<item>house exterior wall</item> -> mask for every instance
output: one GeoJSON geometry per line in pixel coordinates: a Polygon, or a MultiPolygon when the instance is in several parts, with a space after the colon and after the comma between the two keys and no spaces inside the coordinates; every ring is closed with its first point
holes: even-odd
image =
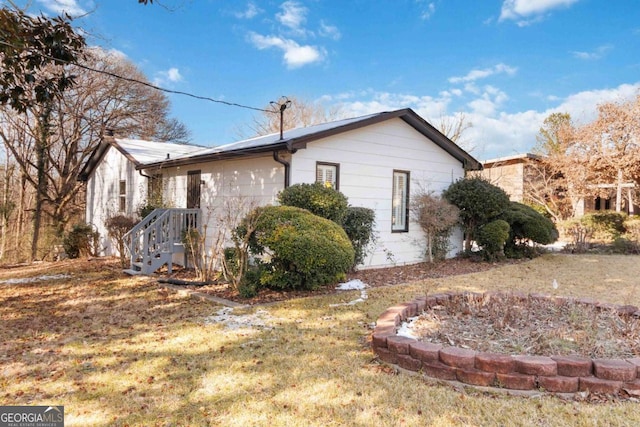
{"type": "Polygon", "coordinates": [[[232,160],[209,162],[165,169],[163,170],[164,188],[164,200],[169,207],[186,208],[187,178],[189,171],[201,171],[201,200],[200,207],[204,210],[213,210],[221,208],[225,202],[233,198],[243,197],[254,200],[257,204],[262,205],[274,202],[277,194],[284,187],[284,167],[278,163],[270,155],[239,160],[232,160]]]}
{"type": "MultiPolygon", "coordinates": [[[[408,232],[391,232],[393,170],[409,171],[410,175],[409,198],[421,188],[432,191],[438,194],[456,180],[465,176],[462,164],[403,121],[397,118],[309,143],[306,149],[298,150],[293,156],[291,164],[291,184],[315,182],[316,176],[316,162],[339,163],[339,190],[348,198],[350,205],[370,208],[375,211],[377,243],[373,251],[360,268],[369,268],[424,261],[426,247],[423,233],[415,222],[409,221],[408,232]]],[[[462,249],[462,234],[458,229],[451,240],[450,257],[462,249]]]]}
{"type": "Polygon", "coordinates": [[[201,191],[200,206],[204,220],[207,225],[207,244],[212,246],[215,236],[213,231],[218,225],[217,220],[221,215],[225,215],[230,207],[233,211],[240,210],[239,218],[252,206],[274,204],[278,193],[284,188],[284,166],[274,161],[272,155],[236,160],[231,160],[201,163],[192,165],[169,168],[162,170],[164,184],[163,199],[167,207],[187,208],[187,178],[190,171],[201,171],[201,191]]]}
{"type": "Polygon", "coordinates": [[[146,199],[148,186],[146,177],[144,177],[135,169],[135,165],[131,162],[115,148],[111,147],[87,181],[86,190],[86,223],[93,225],[100,234],[101,255],[116,255],[115,250],[109,238],[105,225],[107,219],[118,214],[134,217],[138,209],[146,199]],[[120,181],[126,181],[125,211],[120,211],[120,181]]]}
{"type": "MultiPolygon", "coordinates": [[[[438,194],[464,175],[463,164],[398,117],[311,142],[293,154],[278,153],[290,162],[290,184],[316,182],[316,162],[339,164],[339,190],[348,197],[350,205],[374,209],[376,218],[376,245],[360,268],[370,268],[424,262],[426,246],[423,233],[416,223],[409,221],[408,231],[392,232],[392,199],[394,171],[401,171],[410,173],[409,200],[422,189],[438,194]]],[[[207,245],[213,245],[218,217],[226,211],[225,203],[235,205],[240,218],[249,206],[277,204],[277,194],[284,188],[285,167],[274,159],[272,152],[263,155],[233,160],[220,160],[180,166],[164,167],[160,170],[143,170],[145,175],[162,174],[163,204],[168,207],[187,208],[188,172],[200,170],[200,207],[207,226],[207,245]]],[[[128,186],[127,214],[133,214],[146,199],[148,182],[123,155],[115,149],[110,149],[88,181],[87,190],[87,219],[97,226],[102,235],[106,236],[104,222],[118,207],[118,182],[125,179],[128,186]]],[[[462,232],[456,229],[450,243],[450,257],[462,250],[462,232]]],[[[107,243],[104,254],[114,255],[111,245],[107,243]]]]}

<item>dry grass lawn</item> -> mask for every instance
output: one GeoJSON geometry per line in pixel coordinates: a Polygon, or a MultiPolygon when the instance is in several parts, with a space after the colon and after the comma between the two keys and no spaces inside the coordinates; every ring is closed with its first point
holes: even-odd
{"type": "Polygon", "coordinates": [[[462,393],[447,386],[431,385],[414,376],[398,375],[377,363],[368,344],[371,323],[388,307],[429,291],[501,289],[595,298],[605,302],[640,305],[640,258],[636,256],[592,256],[550,255],[528,262],[500,267],[490,271],[370,290],[368,300],[354,305],[335,305],[358,298],[359,291],[286,301],[262,307],[235,309],[231,315],[257,315],[268,325],[230,329],[212,319],[221,307],[162,289],[150,278],[132,278],[122,275],[114,264],[102,261],[57,263],[27,268],[0,269],[0,280],[66,273],[70,275],[31,283],[0,283],[0,402],[5,405],[65,405],[66,426],[446,426],[459,425],[482,426],[623,426],[640,425],[640,403],[628,401],[589,403],[562,400],[552,397],[528,398],[482,393],[469,389],[462,393]],[[552,288],[553,279],[558,280],[558,290],[552,288]]]}

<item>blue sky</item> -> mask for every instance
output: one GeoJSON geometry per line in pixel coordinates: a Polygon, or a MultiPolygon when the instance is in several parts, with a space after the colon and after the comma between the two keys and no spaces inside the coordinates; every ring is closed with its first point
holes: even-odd
{"type": "MultiPolygon", "coordinates": [[[[636,0],[301,0],[275,1],[155,0],[154,5],[139,5],[136,0],[35,0],[30,9],[51,15],[65,9],[73,15],[85,14],[78,22],[90,35],[88,42],[121,52],[134,62],[154,83],[167,88],[261,108],[285,95],[323,102],[328,107],[339,104],[347,117],[410,107],[432,123],[461,114],[474,125],[465,134],[464,146],[480,161],[530,151],[543,119],[553,112],[569,112],[577,122],[592,120],[598,103],[623,100],[637,95],[640,88],[640,3],[636,0]]],[[[239,139],[239,129],[248,124],[257,113],[248,110],[170,94],[174,115],[192,130],[194,144],[219,145],[239,139]]]]}

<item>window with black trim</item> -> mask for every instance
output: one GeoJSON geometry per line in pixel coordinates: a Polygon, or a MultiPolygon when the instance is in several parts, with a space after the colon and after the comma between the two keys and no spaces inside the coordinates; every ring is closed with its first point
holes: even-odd
{"type": "Polygon", "coordinates": [[[339,191],[339,164],[334,163],[320,162],[316,162],[316,182],[320,182],[330,186],[339,191]]]}
{"type": "Polygon", "coordinates": [[[392,232],[408,232],[409,207],[409,191],[410,173],[407,171],[400,171],[394,170],[393,175],[392,204],[392,232]]]}
{"type": "Polygon", "coordinates": [[[126,180],[123,180],[119,181],[119,208],[120,212],[126,212],[126,188],[127,190],[126,180]]]}

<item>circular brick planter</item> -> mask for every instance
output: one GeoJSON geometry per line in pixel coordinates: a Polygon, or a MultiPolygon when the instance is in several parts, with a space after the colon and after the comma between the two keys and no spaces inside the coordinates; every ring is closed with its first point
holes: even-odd
{"type": "MultiPolygon", "coordinates": [[[[445,347],[440,344],[427,343],[397,335],[397,328],[409,318],[417,315],[428,308],[445,303],[461,294],[445,293],[422,297],[389,308],[378,318],[372,337],[372,349],[383,362],[406,370],[421,373],[427,377],[472,386],[487,387],[497,390],[558,393],[590,392],[612,394],[617,394],[623,391],[635,396],[640,395],[640,357],[625,359],[595,359],[573,356],[534,356],[487,353],[456,347],[445,347]]],[[[604,309],[615,309],[622,315],[640,317],[640,310],[634,306],[617,306],[609,304],[600,304],[592,300],[560,298],[531,293],[520,297],[569,301],[604,309]]],[[[484,298],[492,294],[468,294],[464,297],[484,298]]]]}

